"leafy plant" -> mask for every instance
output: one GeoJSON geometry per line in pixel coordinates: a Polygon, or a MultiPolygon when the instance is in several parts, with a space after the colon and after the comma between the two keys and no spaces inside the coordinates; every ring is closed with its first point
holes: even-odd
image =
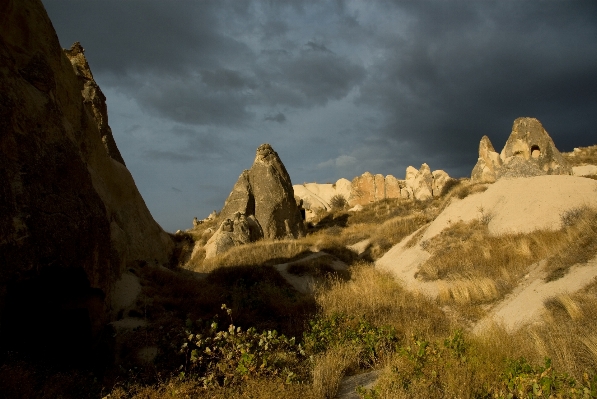
{"type": "MultiPolygon", "coordinates": [[[[181,367],[180,377],[198,380],[204,387],[227,386],[237,384],[250,377],[283,376],[288,383],[300,380],[297,371],[301,362],[305,357],[305,352],[300,344],[295,343],[295,339],[280,335],[274,330],[258,332],[252,327],[244,331],[239,327],[230,324],[227,330],[220,330],[217,322],[213,319],[207,328],[202,329],[201,333],[193,333],[190,328],[185,329],[186,336],[180,347],[180,352],[184,359],[184,363],[181,367]]],[[[224,304],[221,309],[225,309],[232,321],[232,311],[224,304]]],[[[192,320],[187,320],[187,327],[192,327],[192,320]]]]}
{"type": "Polygon", "coordinates": [[[335,314],[328,317],[318,317],[310,321],[310,327],[308,331],[304,333],[303,339],[305,344],[305,348],[310,352],[317,353],[323,352],[329,348],[341,345],[349,344],[362,349],[360,363],[365,366],[371,367],[378,362],[384,353],[388,353],[393,351],[398,343],[398,339],[396,331],[392,326],[383,326],[379,327],[370,323],[362,317],[358,318],[341,314],[335,314]]]}

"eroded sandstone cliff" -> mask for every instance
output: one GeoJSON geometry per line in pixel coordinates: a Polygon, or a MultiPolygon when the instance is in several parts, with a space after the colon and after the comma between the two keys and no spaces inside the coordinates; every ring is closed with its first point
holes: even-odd
{"type": "MultiPolygon", "coordinates": [[[[170,238],[152,218],[117,148],[108,125],[105,98],[95,82],[84,57],[82,47],[77,44],[67,51],[70,60],[62,49],[47,13],[39,0],[8,0],[0,2],[0,194],[0,327],[4,342],[19,346],[19,342],[32,346],[45,340],[32,339],[40,331],[30,324],[45,325],[48,330],[56,329],[56,337],[69,332],[69,325],[61,326],[57,320],[78,320],[89,327],[89,338],[93,338],[108,318],[111,289],[123,270],[132,262],[167,263],[172,246],[170,238]]],[[[85,328],[74,322],[72,328],[85,328]]]]}

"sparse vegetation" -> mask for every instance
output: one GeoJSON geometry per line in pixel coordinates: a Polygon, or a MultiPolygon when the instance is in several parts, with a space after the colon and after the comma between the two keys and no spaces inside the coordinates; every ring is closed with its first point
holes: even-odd
{"type": "MultiPolygon", "coordinates": [[[[99,376],[55,371],[39,373],[37,367],[11,360],[0,368],[0,382],[9,396],[36,397],[41,392],[58,392],[65,397],[152,398],[188,397],[205,398],[334,398],[342,377],[374,369],[382,371],[374,389],[358,389],[361,398],[521,398],[550,397],[597,398],[597,336],[593,330],[597,322],[597,282],[575,294],[561,295],[546,301],[547,314],[543,323],[511,333],[498,326],[480,335],[470,333],[471,323],[485,315],[486,309],[518,284],[537,261],[546,259],[547,280],[558,280],[574,263],[585,262],[597,254],[597,211],[582,207],[561,215],[562,229],[555,231],[538,231],[527,234],[492,236],[488,233],[492,215],[489,210],[478,208],[480,219],[470,223],[456,223],[423,245],[432,255],[419,271],[419,279],[445,282],[436,301],[405,289],[392,275],[376,269],[370,261],[381,256],[394,245],[433,220],[452,198],[460,198],[487,189],[484,185],[473,186],[467,181],[455,181],[444,198],[427,201],[385,200],[365,206],[361,212],[335,211],[323,214],[306,237],[297,240],[263,241],[238,247],[206,261],[201,247],[211,235],[207,225],[175,235],[178,251],[171,270],[142,265],[135,271],[144,284],[136,309],[121,317],[139,317],[149,322],[120,338],[116,352],[121,369],[99,376]],[[321,282],[312,294],[300,294],[286,281],[274,266],[288,263],[287,272],[298,277],[312,276],[321,282]],[[147,346],[157,347],[157,355],[151,363],[140,363],[135,353],[147,346]],[[360,257],[345,246],[369,239],[369,247],[360,257]],[[350,266],[348,272],[336,271],[333,265],[340,260],[350,266]],[[84,392],[78,388],[80,382],[91,388],[84,392]]],[[[419,242],[422,233],[412,240],[419,242]]]]}
{"type": "Polygon", "coordinates": [[[469,223],[457,222],[428,242],[423,243],[425,249],[431,253],[431,257],[420,268],[419,277],[425,280],[445,280],[446,284],[440,295],[442,303],[452,303],[465,307],[471,304],[489,303],[501,298],[512,289],[529,270],[530,265],[547,258],[547,281],[551,281],[563,276],[572,265],[586,261],[597,254],[597,212],[584,207],[562,215],[563,228],[556,231],[536,231],[526,234],[491,236],[487,226],[490,216],[485,212],[481,212],[481,219],[469,223]]]}
{"type": "Polygon", "coordinates": [[[331,198],[329,203],[333,211],[334,210],[342,210],[348,207],[348,202],[346,198],[341,194],[336,194],[331,198]]]}

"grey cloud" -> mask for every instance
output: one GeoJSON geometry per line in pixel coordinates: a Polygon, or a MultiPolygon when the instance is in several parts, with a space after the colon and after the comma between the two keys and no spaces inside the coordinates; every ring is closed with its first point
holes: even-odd
{"type": "Polygon", "coordinates": [[[312,41],[308,41],[305,46],[309,48],[308,49],[315,51],[319,51],[324,52],[333,53],[332,51],[328,49],[325,45],[316,43],[312,41]]]}
{"type": "Polygon", "coordinates": [[[156,80],[153,85],[147,85],[142,87],[137,94],[137,99],[141,104],[166,117],[178,122],[201,125],[221,125],[226,126],[239,125],[253,117],[246,109],[248,101],[245,94],[234,91],[216,90],[207,90],[205,85],[196,81],[184,80],[156,80]]]}
{"type": "Polygon", "coordinates": [[[198,160],[198,156],[184,153],[180,153],[172,151],[166,150],[159,150],[153,149],[145,151],[144,156],[150,159],[160,161],[166,161],[178,163],[186,163],[193,162],[198,160]]]}
{"type": "Polygon", "coordinates": [[[300,51],[295,55],[288,55],[284,57],[277,57],[274,63],[270,56],[267,63],[257,72],[264,84],[260,91],[264,102],[271,105],[289,105],[297,107],[304,107],[321,106],[332,100],[338,100],[346,96],[352,88],[361,83],[365,76],[365,69],[360,65],[354,63],[344,57],[339,56],[330,51],[313,51],[309,49],[300,51]]]}
{"type": "Polygon", "coordinates": [[[251,80],[244,77],[237,71],[223,68],[214,71],[206,70],[201,71],[202,80],[209,88],[217,90],[233,90],[237,89],[250,88],[254,89],[257,86],[251,80]]]}
{"type": "Polygon", "coordinates": [[[286,121],[286,117],[283,113],[279,113],[275,115],[270,115],[265,117],[264,120],[266,121],[270,121],[274,122],[283,123],[286,121]]]}
{"type": "Polygon", "coordinates": [[[80,41],[87,50],[86,54],[95,73],[107,71],[124,75],[146,71],[158,71],[162,73],[176,73],[183,71],[191,65],[209,68],[234,62],[251,54],[245,45],[221,32],[218,17],[222,9],[219,2],[209,1],[177,1],[175,7],[171,2],[155,1],[124,1],[114,0],[92,1],[66,0],[44,0],[44,4],[54,24],[63,26],[60,38],[63,46],[69,46],[75,41],[80,41]]]}
{"type": "Polygon", "coordinates": [[[482,135],[489,134],[497,148],[504,144],[514,118],[521,116],[535,116],[541,120],[558,145],[565,148],[571,134],[580,142],[594,132],[595,117],[591,116],[591,109],[597,109],[597,76],[593,72],[597,66],[597,47],[581,41],[582,37],[597,37],[596,19],[576,18],[587,11],[571,11],[568,6],[564,20],[546,30],[543,21],[535,19],[538,12],[549,21],[562,17],[561,2],[535,3],[510,3],[506,6],[468,2],[457,3],[458,7],[452,7],[452,3],[442,3],[437,7],[430,7],[429,3],[399,3],[398,7],[405,8],[415,22],[407,42],[397,37],[385,51],[387,55],[378,62],[361,88],[360,102],[384,110],[385,127],[380,134],[413,142],[415,152],[429,154],[460,171],[468,169],[459,165],[472,165],[476,160],[476,147],[482,135]],[[579,119],[570,118],[570,113],[582,115],[579,119]]]}

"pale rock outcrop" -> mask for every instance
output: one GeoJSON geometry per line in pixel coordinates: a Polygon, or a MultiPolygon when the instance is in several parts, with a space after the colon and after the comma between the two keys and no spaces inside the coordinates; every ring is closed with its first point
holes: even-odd
{"type": "Polygon", "coordinates": [[[374,175],[366,171],[363,175],[355,177],[352,182],[352,189],[349,200],[349,204],[352,206],[359,204],[360,205],[365,205],[385,199],[394,198],[400,198],[400,193],[402,182],[391,175],[384,177],[383,175],[379,174],[374,175]]]}
{"type": "Polygon", "coordinates": [[[581,166],[576,166],[572,168],[574,177],[575,176],[579,176],[583,177],[588,176],[597,176],[597,165],[583,165],[581,166]]]}
{"type": "Polygon", "coordinates": [[[309,221],[315,216],[318,209],[327,211],[331,210],[330,202],[333,197],[339,195],[343,197],[348,201],[351,195],[352,182],[346,179],[342,178],[333,184],[329,183],[322,184],[318,183],[307,183],[295,185],[293,187],[295,196],[303,200],[303,206],[306,211],[306,220],[309,221]]]}
{"type": "Polygon", "coordinates": [[[412,186],[415,199],[420,200],[426,200],[432,198],[433,194],[433,176],[429,167],[426,163],[423,163],[416,176],[413,182],[412,186]]]}
{"type": "Polygon", "coordinates": [[[385,178],[385,197],[388,198],[400,198],[401,196],[401,182],[393,176],[388,174],[385,178]]]}
{"type": "Polygon", "coordinates": [[[471,174],[471,181],[474,183],[492,183],[496,181],[498,169],[502,166],[502,161],[499,154],[495,150],[491,142],[487,136],[483,136],[479,145],[479,158],[471,174]]]}
{"type": "Polygon", "coordinates": [[[504,147],[499,155],[499,160],[495,157],[495,152],[488,138],[484,137],[481,141],[479,149],[479,159],[472,172],[471,177],[472,182],[479,183],[491,183],[503,177],[509,178],[538,176],[543,175],[572,175],[572,168],[555,146],[554,142],[538,120],[534,118],[523,117],[515,120],[513,124],[512,131],[504,147]]]}
{"type": "Polygon", "coordinates": [[[0,200],[0,313],[3,344],[20,345],[33,351],[39,346],[51,346],[62,355],[70,350],[75,355],[89,353],[69,340],[76,328],[91,329],[82,332],[94,337],[109,319],[111,298],[114,285],[128,265],[139,263],[167,263],[173,246],[171,239],[153,219],[120,156],[108,126],[104,98],[92,77],[80,46],[76,44],[68,53],[77,59],[72,64],[62,48],[40,0],[7,0],[0,3],[0,158],[0,180],[3,184],[0,200]],[[38,337],[40,324],[46,333],[42,341],[38,337]],[[56,320],[68,320],[69,326],[56,320]]]}
{"type": "Polygon", "coordinates": [[[226,202],[219,216],[219,220],[224,222],[228,219],[232,219],[237,212],[244,214],[247,218],[252,215],[263,231],[263,237],[268,239],[297,238],[305,234],[305,227],[295,199],[293,187],[289,176],[278,155],[269,144],[262,144],[257,150],[254,162],[250,170],[245,170],[240,176],[226,202]]]}
{"type": "Polygon", "coordinates": [[[206,259],[213,257],[226,251],[235,246],[257,241],[263,237],[263,232],[254,215],[246,215],[237,211],[231,219],[227,219],[222,222],[220,226],[213,235],[207,242],[205,246],[206,255],[206,259]]]}
{"type": "Polygon", "coordinates": [[[414,167],[410,166],[406,169],[405,190],[409,196],[408,198],[413,198],[417,200],[425,200],[433,198],[433,185],[434,181],[433,176],[429,167],[425,162],[417,172],[414,167]]]}
{"type": "Polygon", "coordinates": [[[432,172],[433,182],[432,189],[432,193],[434,197],[438,197],[442,195],[444,188],[451,178],[445,171],[441,170],[437,170],[432,172]]]}
{"type": "Polygon", "coordinates": [[[352,181],[352,189],[350,199],[350,205],[353,206],[357,204],[364,205],[371,203],[376,201],[376,194],[378,191],[375,186],[376,182],[376,177],[369,172],[365,172],[363,175],[355,177],[352,181]]]}

